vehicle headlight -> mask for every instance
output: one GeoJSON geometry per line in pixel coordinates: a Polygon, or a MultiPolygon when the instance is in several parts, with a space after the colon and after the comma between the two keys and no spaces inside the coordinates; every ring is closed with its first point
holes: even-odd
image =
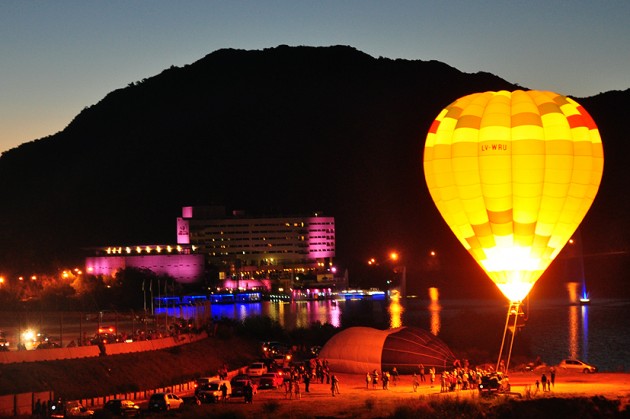
{"type": "Polygon", "coordinates": [[[34,331],[30,329],[26,329],[22,334],[22,336],[23,340],[32,341],[34,341],[34,339],[36,335],[34,331]]]}

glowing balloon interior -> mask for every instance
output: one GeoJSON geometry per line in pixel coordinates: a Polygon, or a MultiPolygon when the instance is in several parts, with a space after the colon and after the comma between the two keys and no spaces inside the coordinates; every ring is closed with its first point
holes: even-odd
{"type": "Polygon", "coordinates": [[[599,132],[593,120],[583,107],[570,98],[552,92],[540,91],[498,91],[472,94],[458,99],[440,112],[429,130],[424,151],[424,169],[427,186],[438,209],[459,240],[503,293],[511,301],[522,301],[538,279],[574,233],[593,202],[601,181],[603,170],[603,149],[599,132]]]}

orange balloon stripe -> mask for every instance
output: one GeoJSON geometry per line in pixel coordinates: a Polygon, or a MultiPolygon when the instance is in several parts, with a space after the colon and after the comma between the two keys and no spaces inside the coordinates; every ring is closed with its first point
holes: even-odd
{"type": "Polygon", "coordinates": [[[438,131],[437,130],[440,124],[440,121],[436,120],[434,120],[431,126],[429,131],[430,133],[434,133],[438,131]]]}

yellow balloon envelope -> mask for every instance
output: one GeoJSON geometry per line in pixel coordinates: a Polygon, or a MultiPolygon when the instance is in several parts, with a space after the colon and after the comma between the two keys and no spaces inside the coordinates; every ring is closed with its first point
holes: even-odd
{"type": "Polygon", "coordinates": [[[548,91],[519,91],[480,92],[460,98],[442,110],[433,123],[427,136],[424,153],[424,172],[429,191],[438,209],[459,240],[502,292],[511,301],[522,301],[545,270],[572,236],[593,202],[601,181],[603,170],[603,147],[597,126],[583,107],[570,98],[548,91]]]}

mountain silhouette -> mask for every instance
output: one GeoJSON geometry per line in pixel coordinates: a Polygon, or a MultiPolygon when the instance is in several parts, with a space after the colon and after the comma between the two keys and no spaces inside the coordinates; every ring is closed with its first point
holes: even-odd
{"type": "MultiPolygon", "coordinates": [[[[193,64],[166,69],[162,73],[111,92],[97,104],[83,109],[63,131],[9,150],[0,156],[0,267],[10,274],[44,272],[82,262],[85,248],[111,244],[174,243],[175,221],[183,206],[217,204],[256,215],[297,214],[321,211],[336,218],[338,263],[349,268],[351,281],[361,282],[365,260],[395,247],[404,254],[411,280],[423,286],[431,282],[445,286],[463,277],[471,289],[488,281],[452,235],[430,199],[422,172],[422,151],[427,130],[441,109],[460,96],[479,91],[523,88],[488,73],[466,74],[441,62],[375,58],[348,46],[314,47],[279,47],[256,51],[225,49],[213,52],[193,64]],[[442,269],[426,269],[424,256],[434,249],[441,253],[442,269]]],[[[628,200],[625,190],[629,175],[624,163],[628,149],[625,131],[630,90],[577,99],[592,114],[601,131],[605,149],[605,173],[600,192],[582,227],[589,268],[603,290],[615,288],[605,278],[628,274],[628,200]]]]}

